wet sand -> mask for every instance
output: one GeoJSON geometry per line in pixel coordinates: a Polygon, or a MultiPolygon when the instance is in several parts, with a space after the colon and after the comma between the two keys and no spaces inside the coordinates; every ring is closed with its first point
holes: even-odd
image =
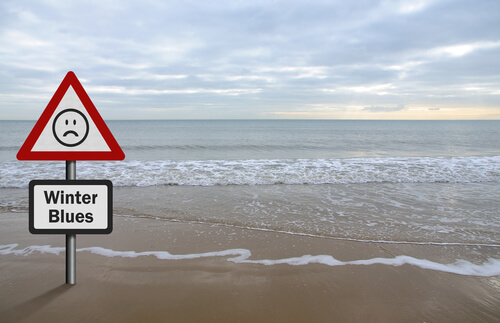
{"type": "MultiPolygon", "coordinates": [[[[319,263],[296,266],[288,264],[269,265],[232,262],[230,256],[210,256],[192,259],[159,259],[153,256],[129,258],[121,256],[110,257],[85,251],[77,252],[77,285],[65,285],[65,256],[63,251],[59,255],[34,251],[30,255],[0,254],[0,322],[160,322],[445,322],[494,322],[500,320],[500,277],[482,277],[466,276],[425,269],[412,265],[392,266],[379,264],[363,266],[327,266],[319,263]]],[[[100,247],[120,251],[167,251],[174,255],[187,255],[241,248],[251,251],[250,259],[282,259],[307,255],[330,255],[341,261],[393,257],[403,255],[449,264],[465,253],[476,253],[482,257],[492,251],[485,247],[480,250],[464,246],[401,245],[356,242],[192,223],[184,223],[133,217],[115,217],[113,234],[107,235],[77,235],[77,248],[100,247]]],[[[32,235],[28,232],[27,213],[2,213],[0,217],[0,245],[17,244],[16,250],[35,245],[50,245],[54,247],[64,247],[64,235],[32,235]]]]}

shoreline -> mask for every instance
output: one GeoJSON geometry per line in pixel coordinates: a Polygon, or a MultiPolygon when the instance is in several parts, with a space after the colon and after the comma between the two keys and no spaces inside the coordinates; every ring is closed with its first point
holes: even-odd
{"type": "MultiPolygon", "coordinates": [[[[463,254],[476,254],[478,263],[498,252],[498,248],[457,246],[394,245],[336,240],[199,224],[162,221],[132,217],[115,217],[114,231],[109,235],[77,235],[77,249],[98,247],[117,252],[167,252],[173,256],[199,255],[188,259],[160,259],[152,253],[134,257],[132,253],[111,256],[83,251],[77,253],[77,285],[65,286],[65,267],[64,250],[57,254],[33,252],[20,255],[0,253],[0,322],[47,322],[57,320],[80,322],[91,320],[95,321],[150,322],[165,320],[178,321],[300,322],[305,321],[379,322],[392,321],[494,321],[500,319],[500,276],[480,277],[452,274],[407,264],[395,265],[381,263],[333,266],[317,263],[298,265],[280,262],[271,265],[230,261],[235,255],[222,255],[223,250],[247,250],[251,253],[246,259],[251,261],[293,259],[298,261],[307,255],[331,255],[336,260],[344,262],[374,259],[392,259],[402,255],[444,264],[452,263],[463,254]]],[[[22,213],[1,213],[0,245],[19,244],[13,251],[36,245],[41,246],[64,247],[64,235],[30,235],[27,228],[27,215],[22,213]]]]}

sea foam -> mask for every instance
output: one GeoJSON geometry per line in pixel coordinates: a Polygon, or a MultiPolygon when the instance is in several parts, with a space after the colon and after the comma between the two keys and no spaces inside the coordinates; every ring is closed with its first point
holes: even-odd
{"type": "MultiPolygon", "coordinates": [[[[201,186],[228,185],[318,184],[346,184],[384,182],[395,183],[429,183],[442,182],[457,183],[500,182],[500,156],[485,156],[481,157],[397,157],[375,158],[325,159],[266,159],[244,160],[170,160],[138,161],[130,160],[114,162],[99,161],[78,163],[78,177],[88,179],[111,179],[115,186],[140,186],[178,185],[201,186]]],[[[30,179],[63,179],[65,173],[64,162],[54,163],[39,162],[23,163],[6,161],[0,163],[0,187],[27,187],[30,179]]]]}
{"type": "MultiPolygon", "coordinates": [[[[333,267],[338,266],[363,266],[378,265],[395,266],[410,265],[425,269],[461,275],[487,277],[500,275],[500,259],[495,259],[491,258],[481,264],[475,264],[465,260],[459,259],[453,263],[443,264],[425,259],[420,259],[408,256],[402,255],[391,258],[376,258],[361,260],[345,261],[341,261],[330,255],[304,255],[299,257],[295,257],[279,259],[265,259],[255,260],[249,259],[252,253],[247,249],[231,249],[219,251],[178,255],[171,254],[167,251],[144,251],[140,252],[132,251],[120,251],[99,247],[78,248],[76,252],[88,252],[98,255],[108,257],[135,258],[149,256],[155,257],[160,260],[181,260],[205,258],[218,257],[227,257],[227,261],[238,263],[260,264],[268,266],[285,264],[289,265],[298,266],[313,264],[320,264],[333,267]]],[[[58,255],[66,249],[61,247],[53,247],[49,245],[39,246],[35,245],[26,247],[21,249],[15,249],[19,244],[10,244],[6,245],[0,245],[0,255],[8,255],[27,256],[36,252],[48,254],[58,255]]]]}

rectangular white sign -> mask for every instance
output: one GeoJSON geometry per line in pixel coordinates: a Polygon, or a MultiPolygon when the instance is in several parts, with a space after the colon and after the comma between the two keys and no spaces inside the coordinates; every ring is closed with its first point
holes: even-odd
{"type": "Polygon", "coordinates": [[[68,234],[74,233],[107,234],[112,232],[112,183],[107,180],[32,180],[29,186],[29,231],[34,234],[59,234],[63,233],[68,234]]]}

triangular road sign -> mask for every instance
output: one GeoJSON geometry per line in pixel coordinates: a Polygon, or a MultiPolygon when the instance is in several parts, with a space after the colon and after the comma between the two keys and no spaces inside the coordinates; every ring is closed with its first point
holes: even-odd
{"type": "Polygon", "coordinates": [[[74,73],[70,71],[65,77],[17,154],[17,160],[122,160],[126,157],[74,73]]]}

